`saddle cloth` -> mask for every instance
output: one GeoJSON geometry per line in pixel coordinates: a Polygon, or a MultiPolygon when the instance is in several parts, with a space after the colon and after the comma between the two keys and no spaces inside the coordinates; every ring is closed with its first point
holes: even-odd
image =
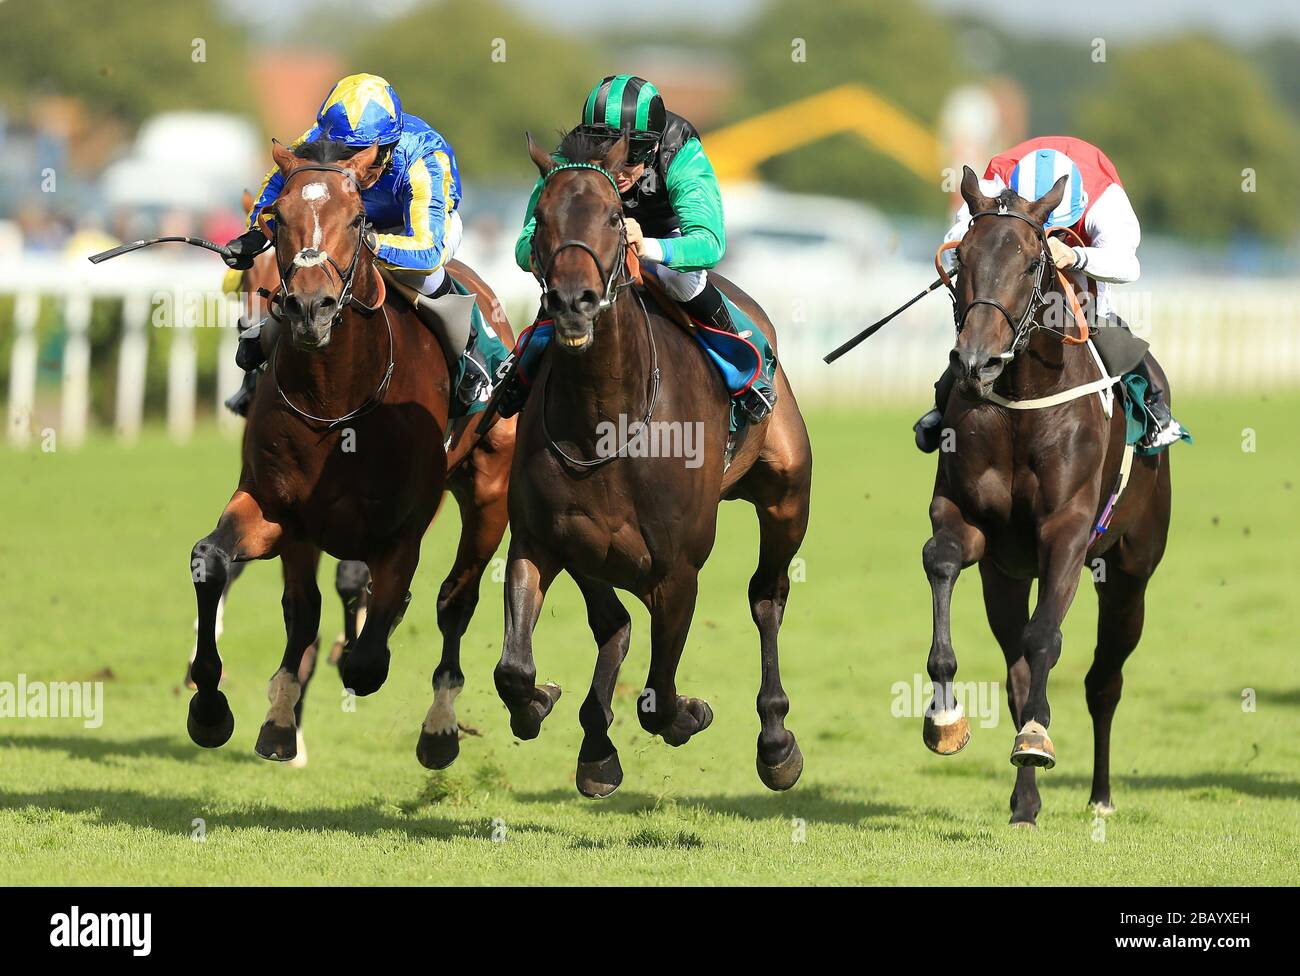
{"type": "MultiPolygon", "coordinates": [[[[735,432],[746,422],[734,399],[757,383],[765,384],[770,390],[774,383],[776,357],[765,335],[741,309],[724,296],[732,321],[738,329],[736,334],[729,333],[697,320],[691,320],[688,332],[718,371],[732,398],[730,422],[730,431],[735,432]]],[[[525,387],[530,386],[537,373],[539,363],[554,334],[553,320],[540,319],[520,333],[515,346],[516,371],[525,387]]],[[[669,314],[669,318],[677,322],[677,316],[669,314]]]]}

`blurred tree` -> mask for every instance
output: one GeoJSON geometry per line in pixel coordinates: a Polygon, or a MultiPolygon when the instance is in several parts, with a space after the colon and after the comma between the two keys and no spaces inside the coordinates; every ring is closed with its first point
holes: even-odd
{"type": "Polygon", "coordinates": [[[586,92],[605,74],[611,73],[588,42],[537,26],[495,0],[449,0],[445,3],[421,7],[368,33],[351,55],[353,70],[380,73],[396,87],[406,107],[443,133],[454,146],[463,178],[471,180],[493,177],[526,178],[537,174],[525,151],[524,132],[529,129],[543,146],[555,142],[555,130],[577,124],[586,92]]]}
{"type": "Polygon", "coordinates": [[[1300,129],[1292,116],[1282,108],[1266,80],[1246,57],[1209,38],[1191,37],[1110,51],[1108,81],[1093,95],[1080,98],[1076,134],[1097,144],[1113,159],[1143,226],[1193,238],[1222,239],[1239,232],[1280,239],[1294,235],[1300,189],[1294,175],[1295,160],[1300,157],[1300,129]],[[1254,192],[1245,192],[1246,169],[1254,173],[1254,192]]]}
{"type": "MultiPolygon", "coordinates": [[[[962,78],[960,59],[947,21],[912,0],[821,0],[813,5],[802,0],[771,0],[752,24],[742,29],[736,40],[736,58],[744,81],[730,117],[739,119],[848,82],[862,83],[925,125],[934,127],[946,93],[962,78]],[[797,38],[806,44],[806,57],[800,60],[797,38]]],[[[890,211],[940,213],[947,207],[937,160],[933,183],[926,183],[900,164],[872,149],[855,135],[836,135],[774,158],[761,167],[762,176],[791,190],[860,197],[890,211]]]]}
{"type": "Polygon", "coordinates": [[[1251,51],[1253,60],[1268,74],[1279,96],[1293,116],[1300,120],[1300,70],[1296,70],[1300,62],[1300,39],[1293,37],[1277,37],[1251,51]]]}
{"type": "Polygon", "coordinates": [[[245,77],[246,47],[242,31],[217,15],[211,0],[193,0],[180,6],[171,0],[135,0],[110,4],[97,0],[43,0],[39,2],[0,2],[0,97],[11,110],[23,110],[35,94],[75,95],[92,108],[134,123],[165,109],[248,109],[252,97],[245,77]]]}

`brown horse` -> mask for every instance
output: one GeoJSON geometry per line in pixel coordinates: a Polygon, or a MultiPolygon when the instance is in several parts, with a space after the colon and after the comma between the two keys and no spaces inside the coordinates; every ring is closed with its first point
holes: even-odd
{"type": "MultiPolygon", "coordinates": [[[[291,152],[277,144],[272,151],[286,186],[273,208],[275,253],[281,279],[278,311],[286,326],[249,412],[239,485],[212,532],[194,546],[190,560],[199,608],[198,650],[192,671],[198,690],[191,700],[188,727],[192,740],[204,747],[222,746],[233,732],[233,716],[218,684],[221,668],[214,631],[217,608],[233,564],[279,555],[285,575],[283,604],[287,638],[283,659],[269,686],[270,709],[255,748],[265,759],[291,760],[296,752],[295,710],[300,704],[302,655],[315,639],[322,605],[315,575],[321,551],[367,564],[371,578],[370,605],[360,634],[339,663],[344,685],[360,696],[375,692],[388,676],[388,639],[404,613],[423,535],[449,487],[461,507],[462,532],[455,562],[439,593],[437,608],[444,652],[433,677],[435,697],[421,732],[417,753],[424,766],[442,769],[459,753],[453,700],[463,685],[458,646],[477,603],[480,579],[503,534],[513,427],[501,422],[480,440],[464,422],[449,426],[450,376],[439,341],[403,301],[386,302],[386,289],[367,242],[365,216],[357,185],[375,156],[376,146],[351,154],[342,144],[320,141],[291,152]]],[[[454,261],[448,270],[475,293],[480,308],[508,345],[513,339],[501,307],[484,282],[454,261]]]]}
{"type": "MultiPolygon", "coordinates": [[[[652,656],[646,688],[637,705],[643,728],[677,747],[711,724],[708,702],[678,695],[674,679],[696,603],[698,573],[713,548],[719,499],[744,498],[756,506],[760,527],[759,564],[749,584],[749,604],[760,635],[762,679],[757,701],[761,721],[757,763],[760,777],[771,789],[787,790],[799,779],[803,760],[794,735],[783,727],[789,704],[779,676],[777,636],[789,590],[788,567],[806,533],[812,454],[803,421],[784,375],[778,374],[779,404],[764,424],[750,430],[727,467],[729,397],[717,373],[685,330],[627,286],[622,203],[609,173],[625,164],[627,138],[610,147],[569,136],[561,149],[565,158],[591,164],[560,166],[529,139],[529,153],[546,181],[536,205],[535,266],[543,278],[543,312],[554,319],[555,341],[545,357],[520,421],[509,495],[511,534],[507,571],[505,638],[494,681],[519,739],[534,739],[561,692],[555,684],[537,686],[531,639],[548,586],[560,571],[568,571],[583,594],[598,650],[592,686],[579,714],[584,735],[578,758],[576,784],[584,796],[610,795],[623,779],[617,752],[608,735],[616,676],[630,644],[630,619],[614,588],[634,593],[650,611],[652,656]],[[624,447],[601,454],[602,426],[621,417],[652,430],[699,430],[703,448],[697,468],[676,456],[636,456],[624,447]]],[[[749,297],[719,278],[718,283],[775,343],[771,324],[749,297]]]]}
{"type": "MultiPolygon", "coordinates": [[[[365,618],[369,572],[363,561],[342,560],[336,565],[335,588],[343,607],[343,625],[331,649],[328,660],[331,665],[337,665],[339,658],[355,639],[365,618]]],[[[240,303],[240,331],[260,321],[267,313],[267,297],[278,287],[279,275],[275,251],[269,249],[256,257],[252,267],[246,271],[229,273],[238,275],[238,295],[240,303]]],[[[304,702],[308,686],[316,668],[320,644],[319,637],[304,652],[299,671],[301,696],[294,712],[298,731],[296,756],[288,764],[298,767],[307,765],[307,753],[302,731],[304,702]]],[[[230,591],[248,563],[236,562],[231,564],[224,589],[218,604],[214,639],[220,640],[230,591]]],[[[183,685],[192,690],[196,690],[191,671],[198,644],[196,636],[187,663],[183,685]]],[[[251,211],[254,201],[252,195],[244,190],[243,212],[251,211]]],[[[198,622],[197,616],[193,627],[197,636],[198,622]]]]}
{"type": "MultiPolygon", "coordinates": [[[[1143,626],[1145,589],[1164,552],[1170,515],[1170,474],[1167,453],[1136,458],[1107,529],[1095,533],[1125,464],[1125,417],[1118,403],[1108,419],[1096,394],[1075,395],[1104,379],[1085,345],[1065,341],[1074,323],[1061,313],[1069,298],[1053,268],[1042,223],[1063,197],[1064,177],[1042,198],[1029,204],[1009,190],[994,199],[981,195],[975,173],[966,167],[961,191],[974,217],[958,251],[960,271],[954,290],[958,336],[950,357],[959,395],[950,396],[943,421],[951,446],[940,453],[930,515],[934,535],[923,547],[923,561],[933,599],[933,638],[927,668],[936,692],[925,719],[925,744],[942,755],[958,752],[969,738],[969,726],[952,688],[957,664],[951,640],[950,599],[960,569],[979,563],[988,620],[1006,658],[1008,703],[1018,732],[1010,760],[1019,768],[1011,803],[1011,823],[1033,825],[1041,808],[1035,768],[1054,766],[1047,679],[1062,650],[1061,625],[1086,566],[1094,576],[1099,603],[1097,647],[1084,685],[1096,739],[1091,802],[1099,814],[1113,811],[1109,779],[1110,728],[1122,687],[1122,665],[1139,641],[1143,626]],[[1035,577],[1039,584],[1034,612],[1029,614],[1029,590],[1035,577]]],[[[1150,360],[1151,377],[1168,390],[1162,371],[1150,360]]]]}

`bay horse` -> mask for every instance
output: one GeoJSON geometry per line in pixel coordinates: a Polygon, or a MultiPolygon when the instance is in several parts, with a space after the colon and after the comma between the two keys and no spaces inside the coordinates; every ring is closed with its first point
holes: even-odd
{"type": "MultiPolygon", "coordinates": [[[[388,677],[389,638],[405,611],[424,533],[450,488],[462,512],[461,538],[454,563],[438,594],[437,615],[443,638],[442,657],[433,675],[434,700],[422,726],[416,755],[427,768],[443,768],[455,760],[459,746],[454,700],[465,682],[459,663],[460,642],[476,607],[481,576],[502,538],[507,520],[505,497],[514,432],[511,422],[499,423],[479,438],[464,421],[449,425],[450,376],[442,346],[407,303],[389,297],[371,248],[357,181],[375,159],[377,145],[357,151],[325,139],[289,150],[276,143],[272,155],[284,178],[284,190],[265,216],[276,221],[272,237],[279,274],[278,312],[285,326],[251,406],[245,432],[240,483],[212,531],[194,546],[190,559],[199,612],[198,651],[191,671],[198,690],[190,701],[188,732],[197,745],[216,748],[230,739],[235,721],[218,683],[222,669],[214,631],[218,603],[234,564],[279,556],[284,570],[285,651],[268,689],[271,705],[254,750],[264,758],[286,762],[296,755],[295,713],[302,701],[302,656],[316,636],[322,602],[315,578],[320,552],[366,564],[370,574],[369,606],[362,629],[338,663],[343,684],[358,696],[374,693],[388,677]]],[[[504,312],[485,282],[454,260],[447,270],[473,292],[482,313],[507,344],[514,344],[504,312]]]]}
{"type": "MultiPolygon", "coordinates": [[[[343,651],[356,636],[364,620],[369,572],[364,563],[342,560],[336,567],[335,587],[343,606],[343,627],[336,638],[329,655],[329,664],[336,665],[343,651]]],[[[255,257],[252,268],[242,272],[230,271],[237,281],[237,295],[240,307],[240,332],[258,322],[267,314],[267,297],[278,287],[279,275],[274,249],[269,249],[255,257]]],[[[231,564],[225,588],[218,606],[215,630],[216,639],[220,640],[223,631],[224,613],[231,588],[248,563],[239,562],[231,564]]],[[[304,688],[314,671],[319,644],[319,640],[310,645],[304,655],[301,678],[304,688]]],[[[190,669],[197,652],[197,639],[188,656],[184,684],[190,690],[196,689],[190,669]]],[[[245,189],[242,201],[243,213],[251,211],[254,201],[252,195],[245,189]]],[[[305,754],[300,734],[298,755],[293,764],[305,764],[305,754]]],[[[197,634],[198,624],[196,616],[193,628],[197,634]]],[[[298,716],[301,733],[301,702],[298,716]]]]}
{"type": "MultiPolygon", "coordinates": [[[[957,338],[949,360],[956,379],[956,394],[948,398],[943,423],[952,445],[941,452],[929,514],[934,534],[923,547],[923,566],[932,591],[933,639],[926,666],[935,690],[923,724],[926,746],[943,755],[958,752],[970,738],[969,726],[952,686],[958,664],[951,640],[950,597],[960,570],[978,563],[988,621],[1006,659],[1008,703],[1017,732],[1010,760],[1018,771],[1011,801],[1011,824],[1034,826],[1041,808],[1035,769],[1055,766],[1047,691],[1049,673],[1062,652],[1061,626],[1086,566],[1093,573],[1099,604],[1096,653],[1085,680],[1086,701],[1094,724],[1094,763],[1090,803],[1098,814],[1113,812],[1109,775],[1110,729],[1122,688],[1122,666],[1142,635],[1146,586],[1164,554],[1170,517],[1171,492],[1168,454],[1125,456],[1125,415],[1117,397],[1110,417],[1091,388],[1107,383],[1081,336],[1070,336],[1071,318],[1059,311],[1072,306],[1081,332],[1088,331],[1051,259],[1043,222],[1063,198],[1065,176],[1042,198],[1029,203],[1008,189],[994,199],[981,194],[976,174],[967,166],[960,189],[973,218],[958,248],[959,274],[953,288],[957,338]],[[1034,611],[1028,612],[1032,580],[1039,580],[1034,611]],[[1121,486],[1117,505],[1110,489],[1121,486]]],[[[1164,373],[1149,359],[1152,378],[1168,391],[1164,373]]]]}
{"type": "MultiPolygon", "coordinates": [[[[333,666],[355,639],[365,619],[369,570],[363,562],[342,559],[336,566],[335,588],[343,607],[342,627],[331,648],[327,661],[333,666]]],[[[268,312],[267,299],[278,286],[279,274],[275,251],[270,248],[255,257],[252,267],[245,271],[227,273],[237,276],[241,331],[260,321],[268,312]]],[[[294,710],[297,729],[296,753],[289,765],[303,768],[307,763],[307,752],[302,730],[305,696],[318,662],[320,642],[319,635],[304,652],[299,668],[300,698],[294,710]]],[[[217,607],[214,639],[221,640],[230,591],[248,563],[236,561],[230,565],[225,585],[217,607]]],[[[192,676],[192,666],[197,653],[198,618],[193,622],[196,637],[187,660],[184,685],[192,691],[197,688],[192,676]]],[[[243,213],[251,211],[254,201],[252,195],[245,189],[242,201],[243,213]]]]}
{"type": "MultiPolygon", "coordinates": [[[[758,775],[771,790],[789,790],[800,776],[804,760],[794,735],[783,724],[790,705],[779,674],[777,637],[789,591],[788,568],[802,541],[808,522],[812,459],[807,431],[785,376],[778,371],[779,403],[764,423],[750,429],[727,467],[729,395],[718,373],[686,330],[629,286],[623,206],[611,174],[626,164],[627,136],[610,145],[569,134],[560,151],[571,164],[560,164],[528,138],[529,155],[546,181],[536,204],[535,267],[543,288],[542,313],[554,319],[554,347],[544,356],[520,419],[509,493],[511,536],[507,569],[503,652],[493,677],[518,739],[533,739],[561,693],[557,684],[537,685],[531,638],[547,589],[560,571],[568,571],[582,593],[597,651],[593,682],[578,714],[584,734],[577,761],[576,788],[587,797],[609,796],[623,779],[616,748],[608,736],[615,682],[630,641],[630,618],[614,589],[630,591],[647,606],[651,619],[651,664],[637,711],[643,729],[678,747],[710,725],[713,711],[705,700],[678,695],[675,677],[696,603],[698,574],[714,546],[719,500],[742,498],[756,506],[760,529],[759,560],[747,593],[760,638],[762,679],[756,703],[761,723],[757,752],[758,775]],[[704,445],[698,468],[666,456],[637,457],[620,448],[598,458],[601,423],[615,423],[621,414],[633,424],[694,426],[704,445]]],[[[759,325],[775,347],[773,327],[754,300],[718,276],[718,285],[759,325]]]]}

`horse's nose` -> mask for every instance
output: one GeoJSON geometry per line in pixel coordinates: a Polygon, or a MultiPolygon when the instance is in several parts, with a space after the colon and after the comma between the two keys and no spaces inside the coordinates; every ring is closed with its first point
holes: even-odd
{"type": "Polygon", "coordinates": [[[998,369],[1002,364],[1001,356],[988,356],[983,350],[954,348],[950,353],[950,363],[957,378],[978,379],[983,372],[998,369]]]}
{"type": "Polygon", "coordinates": [[[296,293],[289,294],[285,301],[285,307],[289,315],[306,323],[322,324],[332,319],[337,309],[337,299],[327,291],[303,296],[296,293]]]}
{"type": "Polygon", "coordinates": [[[587,316],[594,314],[599,305],[599,297],[596,291],[591,288],[569,290],[565,289],[554,289],[547,294],[547,306],[550,313],[554,314],[567,312],[587,316]]]}

